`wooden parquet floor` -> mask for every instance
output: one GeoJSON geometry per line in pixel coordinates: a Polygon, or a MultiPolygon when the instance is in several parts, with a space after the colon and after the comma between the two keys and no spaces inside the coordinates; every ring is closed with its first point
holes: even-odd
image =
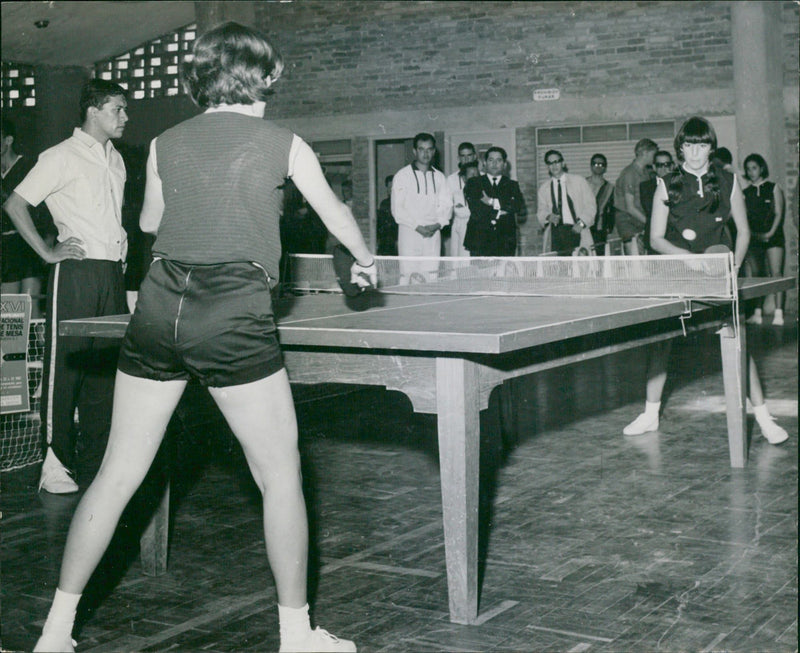
{"type": "MultiPolygon", "coordinates": [[[[796,327],[749,329],[772,410],[791,437],[782,447],[769,446],[751,420],[750,464],[741,471],[729,467],[718,341],[713,334],[691,336],[674,347],[669,393],[659,432],[632,439],[620,433],[643,405],[644,355],[635,351],[542,374],[520,384],[517,439],[503,443],[492,407],[483,415],[480,618],[475,626],[449,623],[434,419],[413,414],[406,398],[374,388],[328,398],[298,390],[298,411],[312,535],[310,594],[315,621],[332,632],[356,640],[362,652],[489,651],[797,651],[798,376],[796,327]]],[[[194,421],[177,439],[178,454],[173,466],[173,521],[168,574],[155,578],[141,575],[136,539],[142,518],[134,507],[126,516],[106,559],[93,579],[79,611],[78,651],[191,651],[204,652],[275,651],[278,647],[276,596],[264,553],[258,493],[231,438],[200,393],[190,399],[194,421]]],[[[2,650],[30,651],[41,628],[55,586],[66,529],[78,498],[36,494],[37,467],[2,475],[2,650]]]]}

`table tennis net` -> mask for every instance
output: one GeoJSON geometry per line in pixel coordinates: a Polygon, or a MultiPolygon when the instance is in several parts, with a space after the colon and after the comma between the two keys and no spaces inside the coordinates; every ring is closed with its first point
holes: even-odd
{"type": "MultiPolygon", "coordinates": [[[[731,299],[737,296],[736,276],[731,253],[698,255],[538,257],[376,257],[379,291],[396,294],[461,295],[646,297],[731,299]]],[[[293,254],[287,256],[282,282],[282,291],[297,294],[331,292],[340,292],[331,255],[293,254]]]]}

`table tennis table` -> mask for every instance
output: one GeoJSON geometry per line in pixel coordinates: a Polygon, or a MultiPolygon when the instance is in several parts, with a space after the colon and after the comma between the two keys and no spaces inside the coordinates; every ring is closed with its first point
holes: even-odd
{"type": "MultiPolygon", "coordinates": [[[[331,383],[381,386],[407,394],[416,412],[435,414],[437,419],[445,549],[451,622],[473,624],[478,616],[478,548],[480,411],[488,407],[491,390],[517,377],[680,336],[688,330],[715,328],[719,331],[727,413],[730,465],[744,468],[747,458],[746,409],[746,354],[744,320],[735,329],[730,302],[635,298],[399,295],[372,293],[367,306],[357,312],[349,309],[340,293],[282,297],[275,304],[279,335],[290,380],[297,384],[331,383]]],[[[157,574],[166,570],[168,494],[142,539],[142,566],[157,574]]],[[[58,330],[61,336],[122,337],[129,319],[127,315],[62,321],[58,330]]],[[[740,279],[739,300],[743,301],[794,288],[793,278],[740,279]]]]}

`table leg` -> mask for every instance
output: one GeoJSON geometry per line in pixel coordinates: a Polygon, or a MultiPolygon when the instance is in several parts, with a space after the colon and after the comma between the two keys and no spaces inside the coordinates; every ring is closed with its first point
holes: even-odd
{"type": "Polygon", "coordinates": [[[166,573],[167,565],[169,515],[170,484],[168,480],[164,492],[150,521],[140,537],[140,557],[143,573],[150,576],[159,576],[166,573]]]}
{"type": "Polygon", "coordinates": [[[747,438],[746,391],[748,370],[745,331],[745,322],[741,320],[737,334],[731,325],[725,325],[719,330],[722,358],[723,378],[726,401],[727,423],[731,466],[735,468],[745,467],[747,460],[747,438]]]}
{"type": "Polygon", "coordinates": [[[450,618],[453,623],[471,624],[477,618],[478,577],[479,458],[480,454],[479,383],[477,366],[469,361],[452,358],[438,358],[436,365],[436,396],[445,547],[449,598],[450,618]]]}

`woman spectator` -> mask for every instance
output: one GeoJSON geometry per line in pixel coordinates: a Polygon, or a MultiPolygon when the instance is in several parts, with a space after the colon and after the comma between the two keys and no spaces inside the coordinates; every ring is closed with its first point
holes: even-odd
{"type": "MultiPolygon", "coordinates": [[[[754,153],[747,156],[744,162],[745,173],[750,184],[744,191],[744,196],[751,237],[747,260],[749,271],[754,276],[782,276],[785,251],[785,239],[783,227],[785,204],[783,191],[776,183],[768,180],[769,174],[768,165],[762,156],[754,153]]],[[[784,325],[783,306],[784,293],[775,293],[775,307],[772,325],[777,326],[784,325]]],[[[748,322],[762,324],[762,306],[758,305],[748,322]]]]}

